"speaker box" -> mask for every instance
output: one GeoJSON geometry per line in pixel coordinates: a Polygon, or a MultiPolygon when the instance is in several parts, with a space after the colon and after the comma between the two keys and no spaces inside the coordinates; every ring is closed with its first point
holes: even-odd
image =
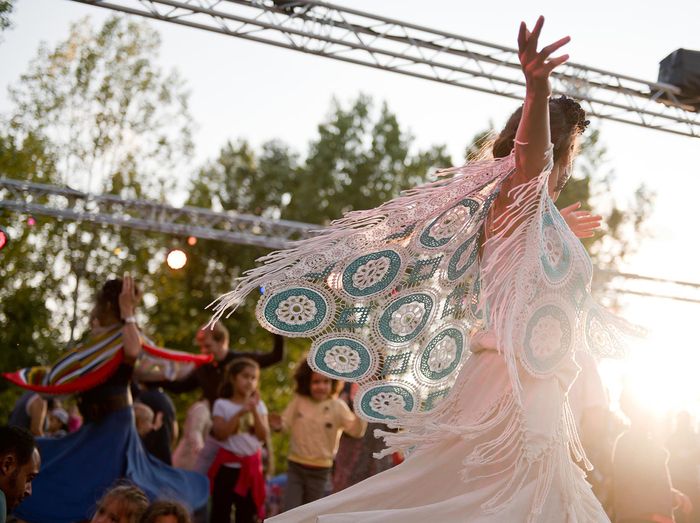
{"type": "Polygon", "coordinates": [[[679,88],[681,92],[679,98],[694,106],[697,110],[700,106],[700,51],[695,51],[683,49],[678,49],[670,54],[660,62],[658,80],[659,82],[673,85],[679,88]]]}

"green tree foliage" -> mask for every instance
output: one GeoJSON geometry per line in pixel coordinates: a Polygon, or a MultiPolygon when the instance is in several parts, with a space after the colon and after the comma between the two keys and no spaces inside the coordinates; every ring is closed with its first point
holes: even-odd
{"type": "MultiPolygon", "coordinates": [[[[264,144],[257,153],[244,141],[225,144],[216,159],[205,165],[191,183],[186,204],[226,211],[233,210],[271,217],[323,224],[341,216],[344,211],[375,206],[397,195],[400,190],[425,181],[432,170],[452,163],[441,146],[411,154],[412,137],[401,128],[395,115],[384,105],[375,111],[369,97],[360,96],[346,108],[334,100],[328,118],[318,126],[318,135],[312,141],[304,158],[276,139],[264,144]]],[[[191,260],[183,270],[176,272],[161,264],[152,278],[158,288],[158,301],[151,309],[150,319],[153,330],[167,343],[182,347],[190,343],[197,325],[209,319],[202,309],[214,298],[229,290],[235,277],[254,266],[256,258],[265,253],[262,249],[202,240],[188,249],[191,260]]],[[[261,387],[264,399],[271,411],[281,411],[291,397],[293,386],[290,379],[294,367],[309,347],[308,340],[288,339],[286,357],[284,363],[262,372],[261,387]]],[[[255,298],[251,298],[225,323],[232,334],[231,349],[268,351],[272,344],[271,336],[258,326],[254,314],[255,298]]],[[[286,435],[273,435],[279,470],[284,467],[286,435]]]]}
{"type": "MultiPolygon", "coordinates": [[[[175,73],[165,75],[154,63],[160,41],[148,26],[113,17],[97,31],[84,22],[75,25],[68,39],[52,50],[43,47],[12,93],[16,109],[0,131],[0,176],[37,182],[69,185],[94,192],[162,201],[178,187],[171,172],[183,172],[192,149],[186,90],[175,73]]],[[[200,239],[194,246],[185,245],[184,238],[167,238],[162,235],[40,218],[32,228],[24,216],[3,211],[0,217],[13,239],[0,254],[0,371],[52,360],[75,329],[73,339],[85,331],[94,290],[107,278],[128,270],[136,274],[146,292],[145,331],[163,346],[193,350],[195,330],[211,316],[204,308],[216,297],[231,289],[237,276],[254,265],[264,249],[200,239]],[[172,271],[163,262],[167,248],[176,245],[186,248],[189,262],[182,270],[172,271]]],[[[426,181],[433,170],[453,164],[442,145],[414,152],[413,139],[385,103],[376,108],[369,97],[361,95],[347,106],[335,101],[304,154],[275,139],[256,150],[242,139],[224,144],[217,157],[200,168],[186,185],[178,186],[186,204],[221,211],[235,211],[323,225],[351,210],[375,207],[405,189],[426,181]]],[[[290,339],[284,363],[263,372],[262,394],[271,411],[282,411],[292,393],[291,371],[308,347],[308,341],[290,339]]],[[[563,202],[594,200],[605,160],[597,132],[585,148],[579,174],[562,197],[563,202]]],[[[256,323],[252,296],[231,318],[222,320],[231,332],[231,349],[244,351],[269,350],[273,340],[256,323]]],[[[612,205],[609,212],[614,247],[625,226],[615,224],[617,207],[612,205]]],[[[614,259],[629,251],[629,247],[599,249],[614,259]]],[[[276,435],[275,446],[279,458],[284,458],[285,438],[276,435]]],[[[195,395],[178,398],[179,416],[184,416],[186,402],[195,395]]],[[[7,410],[0,396],[0,417],[7,410]]],[[[593,242],[590,249],[596,254],[600,242],[593,242]]],[[[470,160],[477,151],[473,148],[466,153],[470,160]]],[[[641,220],[644,209],[635,207],[641,220]]]]}
{"type": "MultiPolygon", "coordinates": [[[[144,24],[112,16],[100,29],[94,29],[85,19],[73,25],[67,39],[51,49],[44,45],[10,93],[15,109],[0,122],[0,176],[34,182],[66,185],[85,191],[159,200],[176,185],[173,174],[186,167],[192,150],[187,95],[176,73],[165,74],[153,63],[159,47],[159,35],[144,24]]],[[[77,340],[86,329],[94,291],[105,280],[126,270],[141,274],[161,248],[162,237],[127,229],[116,230],[84,222],[65,222],[37,215],[35,226],[27,226],[28,216],[2,211],[2,226],[8,229],[12,241],[2,250],[0,269],[0,369],[5,370],[52,360],[70,340],[77,340]]]]}
{"type": "Polygon", "coordinates": [[[13,9],[13,4],[12,0],[0,0],[0,32],[12,26],[11,25],[10,15],[13,9]]]}
{"type": "MultiPolygon", "coordinates": [[[[46,156],[52,159],[54,167],[50,174],[39,175],[29,170],[15,173],[12,177],[68,185],[87,192],[110,193],[129,198],[148,198],[160,200],[176,186],[174,174],[187,165],[192,149],[186,91],[176,73],[165,74],[153,63],[160,44],[159,35],[146,25],[113,16],[98,30],[84,20],[74,24],[67,39],[51,49],[43,45],[18,84],[9,90],[16,107],[5,126],[8,137],[25,149],[39,139],[46,156]]],[[[51,238],[52,248],[42,253],[45,263],[41,272],[59,282],[49,300],[55,304],[54,320],[63,325],[70,341],[87,328],[87,315],[94,289],[108,277],[129,269],[139,272],[157,252],[158,239],[148,234],[127,230],[117,231],[83,222],[63,224],[59,234],[51,238]]]]}

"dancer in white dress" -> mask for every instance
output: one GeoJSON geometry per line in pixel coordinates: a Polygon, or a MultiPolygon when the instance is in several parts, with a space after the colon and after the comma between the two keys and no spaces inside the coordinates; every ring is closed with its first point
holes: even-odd
{"type": "Polygon", "coordinates": [[[439,181],[419,187],[375,209],[350,213],[313,238],[261,259],[265,264],[249,272],[234,291],[221,298],[217,311],[220,315],[254,289],[265,286],[257,311],[260,324],[275,333],[314,338],[308,362],[317,372],[361,384],[354,406],[359,416],[403,429],[397,433],[382,433],[390,451],[403,450],[410,454],[404,463],[331,496],[272,518],[271,522],[369,523],[374,522],[609,522],[575,460],[587,466],[566,395],[579,370],[573,355],[579,350],[608,355],[620,353],[619,330],[623,325],[595,304],[589,295],[592,266],[575,232],[585,237],[598,220],[586,213],[566,212],[570,227],[553,203],[569,176],[578,136],[588,123],[580,106],[568,97],[550,99],[549,75],[569,57],[549,57],[570,40],[566,37],[537,52],[537,42],[544,21],[540,17],[531,33],[523,23],[518,37],[519,55],[528,88],[524,106],[513,114],[493,146],[494,159],[444,171],[439,181]]]}

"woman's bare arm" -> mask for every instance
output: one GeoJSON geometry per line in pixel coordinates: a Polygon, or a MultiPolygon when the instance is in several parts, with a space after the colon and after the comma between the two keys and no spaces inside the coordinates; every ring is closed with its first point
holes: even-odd
{"type": "Polygon", "coordinates": [[[531,33],[525,23],[521,23],[518,38],[519,59],[526,82],[526,93],[521,120],[515,138],[515,147],[516,171],[514,184],[522,184],[538,176],[545,167],[545,154],[550,145],[549,100],[551,89],[549,78],[554,69],[570,58],[566,55],[550,58],[551,54],[570,41],[570,37],[564,37],[537,52],[538,41],[544,22],[544,17],[540,16],[531,33]]]}

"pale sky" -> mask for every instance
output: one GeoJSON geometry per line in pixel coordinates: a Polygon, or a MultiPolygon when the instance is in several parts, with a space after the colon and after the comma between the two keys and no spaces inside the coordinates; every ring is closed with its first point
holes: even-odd
{"type": "MultiPolygon", "coordinates": [[[[191,91],[190,108],[197,125],[195,166],[215,156],[227,139],[247,138],[255,146],[277,137],[302,154],[328,110],[332,96],[347,102],[363,91],[379,102],[386,100],[404,127],[410,128],[419,147],[445,142],[455,161],[460,161],[466,142],[492,120],[498,128],[518,104],[512,100],[336,61],[161,22],[149,22],[162,36],[161,66],[178,69],[191,91]]],[[[566,50],[577,63],[651,81],[657,80],[659,60],[678,48],[700,50],[700,1],[681,0],[668,5],[638,0],[571,2],[505,0],[490,2],[391,0],[338,0],[337,4],[514,48],[520,20],[532,23],[540,13],[547,17],[541,42],[551,42],[567,34],[573,38],[566,50]]],[[[612,122],[602,122],[601,133],[617,177],[615,194],[622,202],[631,196],[631,188],[643,181],[658,194],[650,224],[656,238],[643,242],[640,252],[622,269],[645,275],[699,282],[696,209],[700,192],[700,140],[612,122]]],[[[97,25],[113,12],[65,0],[18,0],[13,16],[14,28],[4,32],[0,50],[0,113],[10,109],[5,90],[25,69],[43,39],[51,45],[67,37],[69,24],[87,15],[97,25]]],[[[665,300],[625,297],[627,317],[651,329],[655,360],[664,359],[686,363],[670,370],[669,374],[700,368],[700,343],[693,327],[700,312],[700,306],[665,300]]],[[[192,166],[183,166],[182,177],[192,174],[192,166]]]]}

